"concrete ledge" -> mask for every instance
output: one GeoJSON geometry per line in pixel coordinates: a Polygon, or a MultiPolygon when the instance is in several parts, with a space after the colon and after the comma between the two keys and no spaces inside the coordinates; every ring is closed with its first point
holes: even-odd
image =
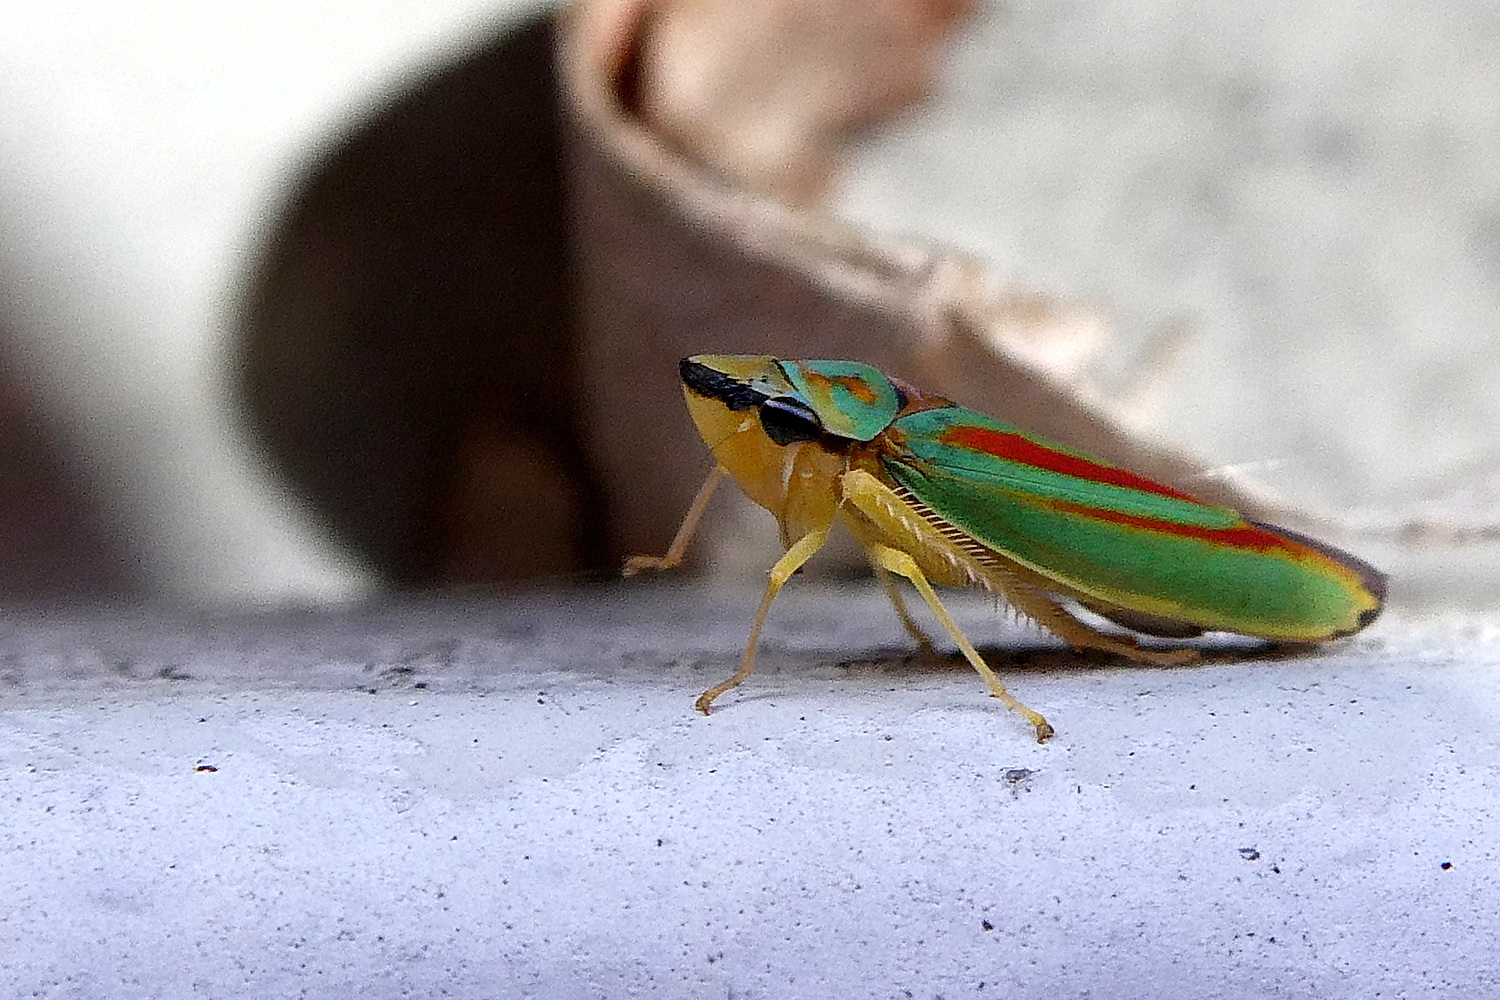
{"type": "Polygon", "coordinates": [[[1052,719],[1060,735],[1043,747],[965,671],[918,666],[876,590],[789,587],[768,628],[763,670],[707,720],[690,712],[691,698],[734,666],[754,596],[646,580],[628,587],[501,597],[455,595],[318,613],[204,618],[124,608],[4,614],[0,656],[0,993],[11,996],[712,997],[1345,997],[1488,994],[1500,981],[1494,817],[1499,811],[1500,628],[1387,621],[1361,639],[1307,657],[1221,662],[1197,670],[1079,667],[1047,638],[1007,624],[981,601],[959,605],[1016,694],[1052,719]]]}

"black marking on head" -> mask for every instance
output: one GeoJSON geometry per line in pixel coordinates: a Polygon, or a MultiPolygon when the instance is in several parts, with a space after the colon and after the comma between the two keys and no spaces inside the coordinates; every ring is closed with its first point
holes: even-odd
{"type": "Polygon", "coordinates": [[[768,398],[760,407],[759,414],[762,427],[769,438],[778,445],[785,446],[795,442],[817,440],[823,431],[820,419],[812,408],[800,400],[786,396],[768,398]]]}
{"type": "Polygon", "coordinates": [[[680,361],[679,368],[681,381],[688,389],[701,396],[717,400],[733,411],[741,411],[757,406],[766,401],[767,395],[724,373],[685,357],[680,361]]]}

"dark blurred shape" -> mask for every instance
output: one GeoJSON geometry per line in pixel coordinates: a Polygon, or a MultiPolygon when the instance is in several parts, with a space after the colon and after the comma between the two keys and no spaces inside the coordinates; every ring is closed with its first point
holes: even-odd
{"type": "Polygon", "coordinates": [[[600,492],[580,444],[572,283],[568,252],[553,21],[549,18],[513,31],[439,72],[359,127],[311,172],[267,250],[247,303],[240,371],[252,421],[295,490],[315,506],[333,532],[399,585],[482,581],[587,570],[611,565],[600,492]]]}
{"type": "Polygon", "coordinates": [[[66,456],[74,454],[17,388],[6,373],[16,370],[7,360],[11,344],[0,331],[0,599],[25,602],[63,598],[127,596],[139,592],[142,582],[135,559],[109,527],[86,483],[70,470],[66,456]]]}

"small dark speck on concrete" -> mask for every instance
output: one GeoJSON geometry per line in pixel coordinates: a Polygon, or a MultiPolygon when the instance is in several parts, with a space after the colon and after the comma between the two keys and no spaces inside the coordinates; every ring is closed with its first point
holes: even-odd
{"type": "Polygon", "coordinates": [[[1248,861],[1258,861],[1261,857],[1260,851],[1253,847],[1245,847],[1239,849],[1240,856],[1248,861]]]}
{"type": "Polygon", "coordinates": [[[200,764],[195,767],[195,773],[216,773],[218,769],[216,766],[208,764],[200,764]]]}
{"type": "Polygon", "coordinates": [[[983,930],[987,932],[994,930],[994,925],[987,919],[982,919],[981,925],[983,930]]]}
{"type": "Polygon", "coordinates": [[[1440,868],[1445,871],[1450,870],[1454,867],[1451,861],[1445,861],[1440,864],[1440,868]]]}

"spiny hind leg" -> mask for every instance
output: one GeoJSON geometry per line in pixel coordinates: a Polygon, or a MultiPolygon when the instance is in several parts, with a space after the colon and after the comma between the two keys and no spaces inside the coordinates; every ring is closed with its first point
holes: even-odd
{"type": "Polygon", "coordinates": [[[696,709],[706,715],[710,714],[712,702],[719,696],[746,680],[754,672],[760,633],[774,599],[784,585],[808,559],[821,548],[826,541],[829,533],[827,529],[816,529],[809,532],[787,550],[769,571],[769,581],[751,629],[738,671],[729,678],[705,691],[695,702],[696,709]]]}
{"type": "Polygon", "coordinates": [[[1053,735],[1054,730],[1044,717],[1015,698],[1010,694],[962,631],[942,603],[915,560],[908,554],[884,545],[872,544],[867,547],[872,560],[888,571],[905,577],[911,581],[949,635],[958,646],[968,662],[978,672],[993,696],[1028,720],[1034,727],[1038,742],[1044,742],[1053,735]]]}
{"type": "Polygon", "coordinates": [[[1159,650],[1145,648],[1129,637],[1109,635],[1098,631],[1072,615],[1050,595],[1021,582],[1011,581],[1001,586],[1001,594],[1015,609],[1034,620],[1066,642],[1075,650],[1089,648],[1117,654],[1136,662],[1159,666],[1183,666],[1200,662],[1202,656],[1197,650],[1184,648],[1159,650]]]}
{"type": "Polygon", "coordinates": [[[927,657],[936,658],[937,654],[931,639],[912,616],[890,572],[871,555],[871,566],[882,586],[906,632],[916,641],[922,654],[927,657]]]}

